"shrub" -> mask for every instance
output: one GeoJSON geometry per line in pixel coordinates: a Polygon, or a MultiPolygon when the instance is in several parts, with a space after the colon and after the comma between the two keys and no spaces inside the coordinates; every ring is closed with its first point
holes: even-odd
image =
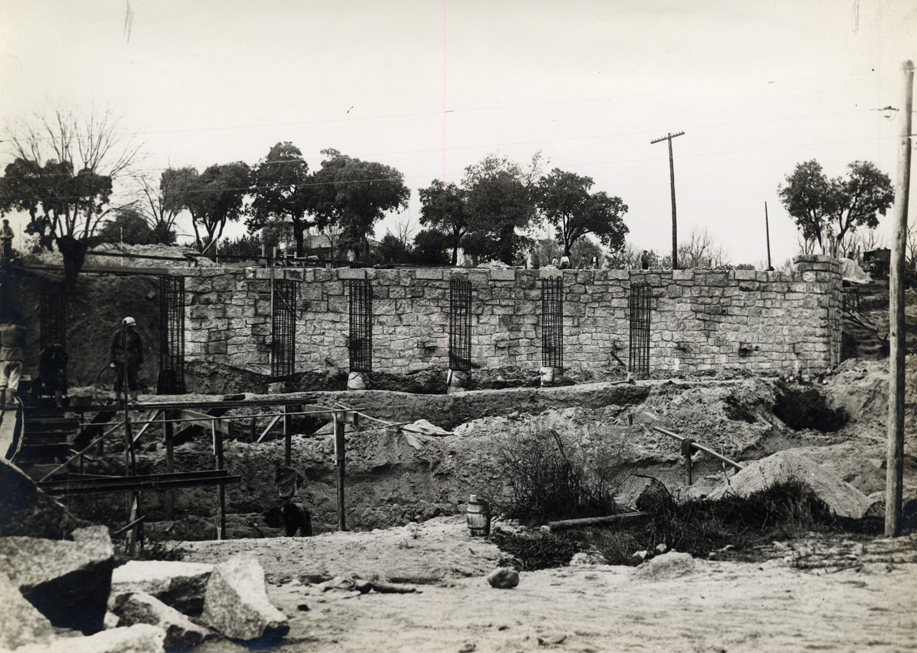
{"type": "Polygon", "coordinates": [[[617,488],[619,460],[607,446],[571,442],[569,438],[565,441],[553,428],[535,430],[520,437],[504,436],[498,445],[497,462],[506,485],[505,498],[495,500],[496,507],[510,517],[529,523],[541,523],[552,520],[606,515],[615,513],[614,492],[617,488]]]}

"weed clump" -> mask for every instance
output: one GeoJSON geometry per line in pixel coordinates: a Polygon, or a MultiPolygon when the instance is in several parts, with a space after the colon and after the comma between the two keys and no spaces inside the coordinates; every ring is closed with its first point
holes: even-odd
{"type": "Polygon", "coordinates": [[[494,497],[495,506],[508,517],[518,519],[524,523],[543,523],[553,520],[609,515],[616,511],[614,496],[621,466],[618,457],[606,446],[565,440],[553,429],[547,428],[501,441],[497,449],[497,463],[506,487],[503,497],[494,497]]]}

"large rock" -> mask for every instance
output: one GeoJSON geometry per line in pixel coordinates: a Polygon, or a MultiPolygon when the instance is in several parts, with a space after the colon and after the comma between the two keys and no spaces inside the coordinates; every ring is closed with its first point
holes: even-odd
{"type": "Polygon", "coordinates": [[[677,578],[692,573],[695,568],[695,562],[691,554],[674,551],[657,556],[635,568],[631,575],[632,580],[649,581],[656,581],[677,578]]]}
{"type": "Polygon", "coordinates": [[[864,494],[826,469],[802,455],[791,451],[782,451],[750,464],[713,490],[709,496],[710,499],[718,499],[730,493],[743,497],[768,488],[775,484],[790,481],[805,482],[835,516],[856,519],[863,518],[870,506],[870,501],[864,494]]]}
{"type": "Polygon", "coordinates": [[[0,538],[0,566],[26,599],[57,627],[76,629],[88,635],[102,630],[109,596],[113,565],[113,547],[109,537],[101,538],[98,531],[87,533],[84,541],[49,540],[29,537],[12,537],[0,538]]]}
{"type": "Polygon", "coordinates": [[[264,572],[253,555],[239,555],[215,566],[206,589],[203,620],[217,631],[230,638],[244,640],[256,639],[269,632],[276,636],[283,636],[290,629],[286,617],[271,604],[267,596],[264,572]]]}
{"type": "Polygon", "coordinates": [[[164,647],[168,650],[188,650],[198,645],[210,634],[208,630],[193,623],[184,615],[145,592],[130,592],[111,596],[109,603],[112,613],[119,617],[119,626],[130,626],[136,624],[148,624],[160,627],[165,631],[164,647]]]}
{"type": "Polygon", "coordinates": [[[12,583],[5,573],[0,572],[0,650],[11,650],[29,644],[46,644],[53,638],[53,628],[49,620],[24,598],[16,585],[12,583]]]}
{"type": "Polygon", "coordinates": [[[165,634],[161,628],[145,624],[138,624],[125,628],[117,628],[103,631],[88,637],[70,637],[58,639],[47,645],[30,645],[17,649],[15,653],[164,653],[163,643],[165,634]]]}
{"type": "Polygon", "coordinates": [[[23,536],[53,539],[62,539],[68,537],[75,528],[92,525],[75,517],[61,504],[41,491],[33,480],[12,463],[0,456],[0,486],[4,498],[0,502],[0,537],[23,536]]]}
{"type": "Polygon", "coordinates": [[[144,592],[158,599],[167,605],[187,614],[199,614],[204,607],[204,598],[213,568],[212,564],[169,561],[130,561],[114,570],[111,587],[113,594],[132,592],[144,592]]]}

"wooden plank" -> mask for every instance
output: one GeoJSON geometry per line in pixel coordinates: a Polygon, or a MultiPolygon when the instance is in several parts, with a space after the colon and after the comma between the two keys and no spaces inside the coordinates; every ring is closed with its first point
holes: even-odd
{"type": "MultiPolygon", "coordinates": [[[[175,411],[167,411],[164,415],[166,422],[164,426],[164,433],[166,448],[166,464],[168,473],[174,473],[174,424],[168,419],[175,416],[175,411]]],[[[171,487],[167,492],[166,499],[166,506],[167,520],[171,521],[175,518],[173,517],[174,509],[174,491],[171,487]]]]}
{"type": "MultiPolygon", "coordinates": [[[[691,446],[694,448],[709,454],[714,457],[740,470],[744,469],[744,465],[731,460],[720,454],[702,445],[700,445],[692,441],[691,446]]],[[[684,440],[684,437],[672,432],[657,426],[653,426],[654,430],[680,441],[684,440]]]]}
{"type": "Polygon", "coordinates": [[[642,517],[649,516],[649,513],[643,512],[634,512],[615,515],[567,520],[555,521],[547,524],[552,531],[557,530],[585,527],[593,525],[601,525],[620,522],[642,517]]]}
{"type": "MultiPolygon", "coordinates": [[[[225,503],[225,485],[220,483],[217,488],[218,510],[217,540],[224,540],[226,536],[225,503]]],[[[216,469],[219,471],[224,471],[223,440],[223,435],[216,427],[216,422],[214,420],[212,430],[214,441],[216,469]]]]}
{"type": "Polygon", "coordinates": [[[225,474],[225,471],[208,470],[203,472],[185,472],[181,473],[115,477],[54,481],[40,481],[36,484],[47,494],[55,496],[73,494],[111,493],[129,491],[136,489],[146,489],[163,490],[169,488],[204,486],[240,482],[242,476],[225,474]]]}
{"type": "Polygon", "coordinates": [[[220,419],[214,418],[204,413],[183,409],[181,409],[179,418],[189,425],[196,426],[206,429],[210,429],[215,428],[225,435],[228,435],[228,425],[225,419],[220,419]]]}

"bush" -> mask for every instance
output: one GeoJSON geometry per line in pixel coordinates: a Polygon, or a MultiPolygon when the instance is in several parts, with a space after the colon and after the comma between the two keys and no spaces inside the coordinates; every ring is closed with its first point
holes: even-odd
{"type": "Polygon", "coordinates": [[[620,465],[618,457],[611,452],[610,447],[564,441],[556,430],[548,428],[534,431],[521,437],[505,436],[498,446],[497,463],[507,487],[505,498],[495,500],[496,507],[508,517],[519,519],[527,523],[542,523],[552,520],[608,515],[615,512],[614,492],[617,488],[620,465]]]}

